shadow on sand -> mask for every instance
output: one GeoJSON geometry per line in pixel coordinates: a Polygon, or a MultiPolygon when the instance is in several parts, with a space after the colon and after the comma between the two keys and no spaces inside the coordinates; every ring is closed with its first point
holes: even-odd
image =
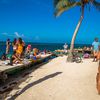
{"type": "Polygon", "coordinates": [[[51,74],[39,79],[39,80],[36,81],[31,83],[26,86],[17,94],[16,94],[7,100],[14,100],[20,95],[25,92],[25,91],[33,86],[34,86],[44,81],[54,77],[62,73],[63,72],[57,72],[52,74],[51,74]]]}

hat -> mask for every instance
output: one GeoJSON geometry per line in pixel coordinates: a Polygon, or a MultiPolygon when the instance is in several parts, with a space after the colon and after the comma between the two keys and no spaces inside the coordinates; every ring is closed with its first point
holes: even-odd
{"type": "Polygon", "coordinates": [[[31,48],[31,45],[26,46],[29,48],[31,48]]]}

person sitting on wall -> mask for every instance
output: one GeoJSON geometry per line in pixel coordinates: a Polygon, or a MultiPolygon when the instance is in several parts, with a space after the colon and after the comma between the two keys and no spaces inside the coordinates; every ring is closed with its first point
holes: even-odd
{"type": "Polygon", "coordinates": [[[39,55],[39,50],[37,48],[33,48],[33,55],[38,59],[42,57],[39,55]]]}
{"type": "Polygon", "coordinates": [[[21,60],[16,52],[17,51],[14,51],[12,57],[10,59],[10,65],[21,63],[22,63],[22,60],[21,60]]]}
{"type": "Polygon", "coordinates": [[[29,59],[30,58],[31,50],[31,45],[28,45],[25,51],[25,58],[29,59]]]}
{"type": "Polygon", "coordinates": [[[31,45],[28,45],[26,49],[25,54],[27,54],[31,53],[31,45]]]}

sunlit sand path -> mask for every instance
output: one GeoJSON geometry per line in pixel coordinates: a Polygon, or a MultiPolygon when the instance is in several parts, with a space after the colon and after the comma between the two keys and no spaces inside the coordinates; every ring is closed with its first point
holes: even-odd
{"type": "Polygon", "coordinates": [[[100,95],[97,94],[96,85],[96,75],[97,71],[98,63],[94,62],[92,62],[92,59],[89,59],[83,60],[83,63],[66,63],[66,56],[62,56],[64,57],[59,57],[54,59],[45,65],[44,65],[40,68],[30,74],[31,78],[28,79],[19,86],[20,89],[18,90],[14,89],[11,93],[13,96],[15,92],[18,92],[18,95],[15,95],[14,98],[16,100],[100,100],[100,95]]]}

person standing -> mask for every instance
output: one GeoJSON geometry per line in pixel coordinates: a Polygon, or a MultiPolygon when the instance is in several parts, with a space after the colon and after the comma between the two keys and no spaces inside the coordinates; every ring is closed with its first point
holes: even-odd
{"type": "Polygon", "coordinates": [[[17,40],[16,37],[12,43],[13,48],[13,52],[15,52],[17,49],[17,40]]]}
{"type": "Polygon", "coordinates": [[[23,50],[23,56],[25,52],[26,47],[25,49],[25,44],[24,40],[22,40],[23,50]]]}
{"type": "Polygon", "coordinates": [[[6,54],[8,54],[10,49],[10,39],[7,39],[6,44],[6,54]]]}
{"type": "Polygon", "coordinates": [[[66,42],[63,47],[64,47],[64,52],[67,53],[68,44],[67,46],[66,42]]]}
{"type": "Polygon", "coordinates": [[[94,62],[98,60],[97,58],[99,51],[100,44],[97,37],[96,39],[95,37],[93,44],[92,42],[93,52],[93,57],[94,55],[93,62],[94,62]]]}
{"type": "Polygon", "coordinates": [[[18,38],[17,44],[17,48],[16,52],[19,58],[21,58],[23,53],[23,43],[22,38],[18,38]]]}

